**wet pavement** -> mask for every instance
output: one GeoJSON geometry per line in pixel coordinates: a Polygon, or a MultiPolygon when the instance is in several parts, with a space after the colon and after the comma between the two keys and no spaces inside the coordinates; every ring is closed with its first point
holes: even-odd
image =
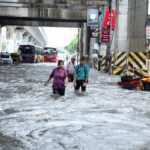
{"type": "Polygon", "coordinates": [[[73,86],[70,82],[67,86],[65,96],[57,99],[52,97],[51,83],[48,87],[43,86],[43,82],[48,78],[49,74],[54,66],[54,64],[48,64],[41,63],[37,64],[24,64],[8,66],[0,66],[0,150],[150,150],[150,93],[142,91],[134,91],[122,89],[115,84],[119,79],[117,76],[112,76],[98,72],[91,69],[89,82],[86,96],[78,96],[74,94],[73,86]]]}

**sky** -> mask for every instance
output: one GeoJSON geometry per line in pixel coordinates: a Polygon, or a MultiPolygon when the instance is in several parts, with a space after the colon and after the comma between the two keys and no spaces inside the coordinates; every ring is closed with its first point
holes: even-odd
{"type": "Polygon", "coordinates": [[[56,27],[58,28],[54,27],[44,27],[45,32],[48,39],[48,44],[47,46],[55,47],[60,48],[62,48],[69,44],[70,42],[73,38],[78,32],[78,29],[76,28],[60,28],[56,27]]]}

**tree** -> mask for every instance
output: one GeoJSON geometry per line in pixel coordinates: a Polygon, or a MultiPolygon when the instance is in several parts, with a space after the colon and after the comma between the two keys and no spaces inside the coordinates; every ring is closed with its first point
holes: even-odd
{"type": "Polygon", "coordinates": [[[75,53],[77,51],[78,43],[78,35],[76,35],[66,47],[65,45],[65,49],[70,53],[75,53]]]}

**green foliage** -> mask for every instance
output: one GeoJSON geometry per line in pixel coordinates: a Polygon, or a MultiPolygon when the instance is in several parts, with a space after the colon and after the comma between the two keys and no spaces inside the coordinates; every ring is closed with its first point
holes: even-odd
{"type": "Polygon", "coordinates": [[[71,53],[75,53],[77,51],[78,43],[78,35],[76,35],[66,47],[65,45],[65,49],[71,54],[71,53]]]}
{"type": "Polygon", "coordinates": [[[1,45],[1,49],[2,51],[6,51],[7,49],[7,43],[6,42],[2,42],[1,45]]]}

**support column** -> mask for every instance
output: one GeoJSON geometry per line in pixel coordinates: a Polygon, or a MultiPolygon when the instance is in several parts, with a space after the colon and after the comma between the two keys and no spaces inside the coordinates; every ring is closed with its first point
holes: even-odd
{"type": "Polygon", "coordinates": [[[112,50],[119,51],[128,51],[128,41],[127,37],[128,31],[128,25],[129,27],[131,22],[128,23],[128,0],[116,0],[116,6],[112,6],[115,7],[116,11],[116,22],[114,34],[112,43],[111,48],[112,50]]]}
{"type": "Polygon", "coordinates": [[[83,34],[83,56],[86,56],[87,52],[86,54],[87,48],[87,25],[88,24],[84,23],[83,34]]]}
{"type": "Polygon", "coordinates": [[[94,37],[90,38],[90,63],[93,69],[94,68],[96,67],[96,61],[98,58],[98,54],[96,52],[98,49],[98,45],[97,47],[98,43],[98,39],[94,37]]]}
{"type": "Polygon", "coordinates": [[[0,39],[1,37],[2,27],[0,25],[0,39]]]}
{"type": "Polygon", "coordinates": [[[107,46],[106,52],[106,56],[105,60],[106,64],[106,72],[110,73],[111,67],[111,40],[112,36],[111,38],[111,32],[112,18],[111,11],[112,13],[112,0],[109,0],[109,13],[110,11],[109,16],[109,23],[108,27],[109,31],[110,40],[107,46]]]}
{"type": "Polygon", "coordinates": [[[137,52],[145,52],[146,50],[146,33],[144,29],[145,29],[147,15],[147,11],[148,1],[146,0],[138,1],[140,0],[129,0],[129,5],[128,18],[128,42],[129,50],[137,52]]]}
{"type": "Polygon", "coordinates": [[[22,27],[16,27],[14,31],[15,33],[14,39],[15,47],[16,51],[17,50],[20,44],[21,45],[23,42],[23,38],[24,28],[22,27]]]}
{"type": "Polygon", "coordinates": [[[23,40],[22,44],[28,44],[29,33],[26,31],[25,31],[22,36],[23,36],[23,40]]]}
{"type": "Polygon", "coordinates": [[[1,51],[1,39],[2,27],[0,25],[0,53],[1,51]]]}
{"type": "Polygon", "coordinates": [[[6,33],[7,47],[7,51],[11,53],[15,51],[16,51],[14,41],[14,27],[12,26],[7,26],[6,29],[6,33]]]}
{"type": "Polygon", "coordinates": [[[80,30],[79,34],[80,32],[79,37],[79,47],[80,57],[84,56],[83,55],[83,34],[84,26],[82,25],[80,29],[80,30]]]}
{"type": "MultiPolygon", "coordinates": [[[[89,63],[91,58],[90,57],[90,45],[91,41],[90,43],[91,35],[91,27],[87,27],[87,48],[86,52],[87,58],[89,63]]],[[[89,64],[90,66],[91,68],[91,64],[89,64]]]]}

